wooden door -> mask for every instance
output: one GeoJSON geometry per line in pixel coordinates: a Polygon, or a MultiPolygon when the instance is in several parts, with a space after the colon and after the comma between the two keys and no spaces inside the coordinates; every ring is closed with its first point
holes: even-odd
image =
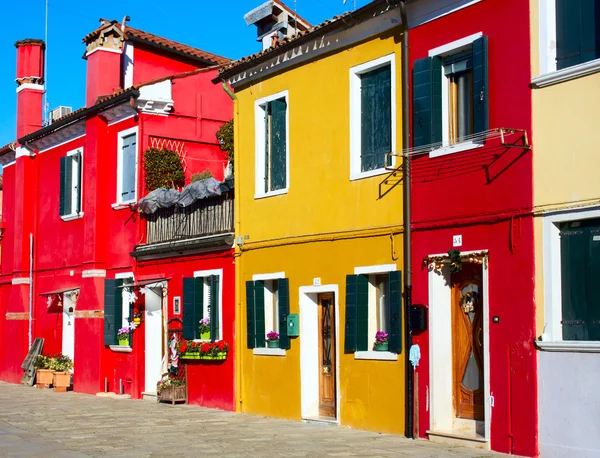
{"type": "Polygon", "coordinates": [[[483,323],[482,288],[481,276],[482,268],[477,264],[464,263],[461,271],[452,275],[453,292],[452,297],[453,368],[453,393],[455,412],[456,417],[475,420],[484,420],[483,323]]]}
{"type": "Polygon", "coordinates": [[[319,415],[332,418],[336,418],[336,358],[335,311],[333,294],[320,294],[319,298],[318,312],[319,326],[318,332],[319,340],[319,415]]]}

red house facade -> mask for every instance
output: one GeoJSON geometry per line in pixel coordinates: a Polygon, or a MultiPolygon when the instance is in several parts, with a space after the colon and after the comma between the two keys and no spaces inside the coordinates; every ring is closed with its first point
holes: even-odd
{"type": "Polygon", "coordinates": [[[87,67],[86,106],[42,127],[42,111],[44,42],[35,39],[17,42],[17,142],[1,149],[0,160],[4,166],[3,239],[0,318],[0,379],[18,383],[22,375],[21,365],[33,338],[44,337],[44,354],[62,352],[74,358],[73,390],[88,393],[107,391],[128,394],[133,398],[156,395],[156,385],[171,364],[171,339],[187,325],[188,338],[199,338],[193,310],[201,310],[205,293],[218,321],[211,331],[211,340],[224,340],[230,344],[228,358],[215,364],[187,364],[187,395],[189,403],[234,410],[234,342],[233,184],[223,184],[228,164],[216,138],[216,131],[232,117],[232,101],[222,88],[210,82],[228,59],[129,27],[125,22],[103,21],[100,27],[85,37],[87,67]],[[144,153],[149,147],[176,150],[183,166],[186,185],[194,173],[209,170],[215,180],[205,180],[210,192],[190,197],[184,207],[176,199],[154,211],[141,211],[140,201],[147,193],[144,183],[144,153]],[[119,345],[116,331],[135,317],[140,323],[131,335],[129,345],[119,345]]]}
{"type": "Polygon", "coordinates": [[[410,50],[412,121],[412,146],[411,150],[413,304],[427,309],[427,329],[413,330],[412,343],[419,345],[421,358],[414,371],[416,426],[419,436],[441,441],[460,441],[501,452],[529,456],[538,455],[536,357],[533,342],[535,334],[532,150],[530,146],[532,115],[530,82],[529,13],[528,1],[461,2],[452,13],[428,22],[416,14],[410,29],[410,50]]]}

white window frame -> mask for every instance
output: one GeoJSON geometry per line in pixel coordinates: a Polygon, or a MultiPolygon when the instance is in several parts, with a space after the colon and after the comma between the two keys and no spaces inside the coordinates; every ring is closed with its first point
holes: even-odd
{"type": "MultiPolygon", "coordinates": [[[[129,325],[127,318],[130,317],[130,303],[126,299],[125,292],[125,288],[121,288],[122,304],[122,322],[120,327],[123,327],[129,325]]],[[[131,279],[135,282],[135,277],[133,272],[125,272],[121,273],[115,273],[115,279],[120,279],[124,280],[131,279]]]]}
{"type": "MultiPolygon", "coordinates": [[[[452,145],[449,144],[449,94],[450,82],[444,73],[444,66],[442,66],[440,77],[442,82],[442,146],[433,150],[429,153],[429,157],[432,158],[479,148],[483,146],[483,142],[479,141],[469,141],[459,142],[452,145]]],[[[438,56],[443,57],[464,51],[472,47],[472,43],[483,36],[482,31],[454,41],[428,51],[429,58],[438,56]]]]}
{"type": "Polygon", "coordinates": [[[255,199],[280,195],[288,193],[290,186],[290,142],[289,119],[289,112],[290,108],[289,101],[289,90],[284,91],[264,97],[255,101],[255,199]],[[286,100],[286,187],[283,189],[265,192],[265,163],[266,159],[265,148],[266,144],[264,119],[265,111],[265,106],[267,103],[282,98],[286,100]]]}
{"type": "Polygon", "coordinates": [[[560,231],[559,227],[560,223],[596,218],[600,218],[600,205],[592,209],[569,211],[554,212],[543,217],[543,269],[544,291],[544,330],[540,340],[535,343],[544,350],[555,351],[590,352],[600,352],[600,341],[565,341],[562,337],[562,292],[560,231]]]}
{"type": "Polygon", "coordinates": [[[112,207],[116,209],[124,208],[128,208],[128,204],[137,202],[138,194],[138,165],[140,142],[138,125],[137,126],[118,132],[117,168],[117,179],[116,200],[112,207]],[[134,190],[135,194],[134,199],[126,201],[121,201],[123,182],[123,139],[132,134],[136,134],[135,175],[135,188],[134,190]]]}
{"type": "MultiPolygon", "coordinates": [[[[223,269],[213,269],[207,270],[194,271],[193,278],[205,278],[213,275],[219,277],[219,289],[218,298],[219,310],[218,312],[219,316],[219,325],[218,329],[219,339],[214,339],[213,335],[210,339],[219,340],[224,340],[223,333],[223,269]]],[[[203,293],[204,297],[203,304],[204,312],[207,312],[208,308],[208,288],[205,280],[203,283],[203,293]]],[[[193,339],[196,341],[204,341],[200,339],[193,339]]],[[[199,322],[194,325],[199,327],[199,322]]],[[[208,315],[203,313],[204,317],[208,315]]]]}
{"type": "MultiPolygon", "coordinates": [[[[374,342],[377,325],[377,307],[376,300],[377,288],[372,285],[371,276],[390,273],[397,270],[397,265],[395,264],[388,264],[367,266],[355,267],[354,272],[355,275],[363,275],[369,277],[369,296],[368,315],[369,319],[368,328],[369,342],[374,342]]],[[[368,350],[369,351],[357,351],[353,354],[355,359],[372,360],[385,360],[398,361],[397,353],[368,350]]]]}
{"type": "Polygon", "coordinates": [[[539,0],[539,76],[532,78],[532,83],[535,88],[539,88],[559,83],[595,73],[600,72],[600,58],[559,70],[557,70],[556,59],[556,0],[539,0]]]}
{"type": "MultiPolygon", "coordinates": [[[[391,172],[385,167],[367,171],[361,171],[361,111],[362,107],[361,98],[361,75],[385,66],[390,65],[391,69],[391,153],[396,153],[396,73],[395,54],[393,53],[350,68],[350,181],[354,180],[371,177],[391,172]]],[[[396,166],[396,160],[395,156],[391,156],[392,161],[391,167],[396,166]]]]}
{"type": "MultiPolygon", "coordinates": [[[[279,333],[278,324],[277,325],[277,329],[274,328],[270,329],[267,328],[267,319],[269,316],[269,321],[272,325],[273,317],[275,313],[273,309],[274,305],[272,295],[265,284],[265,306],[264,310],[265,316],[265,334],[273,330],[279,333]],[[269,297],[269,302],[267,299],[269,297]]],[[[287,350],[278,348],[268,348],[266,342],[263,347],[255,347],[253,350],[253,354],[267,356],[285,356],[287,350]]],[[[254,274],[252,278],[253,282],[260,281],[266,282],[269,281],[271,282],[286,278],[285,276],[285,272],[273,272],[275,273],[258,274],[254,274]]],[[[278,310],[277,315],[278,317],[278,310]]]]}
{"type": "Polygon", "coordinates": [[[71,179],[72,183],[71,188],[71,209],[69,214],[61,216],[62,221],[69,221],[82,218],[84,214],[82,210],[83,206],[83,154],[84,150],[83,147],[79,147],[66,153],[66,157],[70,157],[80,153],[80,170],[72,167],[72,175],[71,179]],[[81,206],[79,213],[77,210],[76,198],[73,197],[75,188],[78,182],[81,182],[81,189],[79,190],[80,208],[81,206]],[[81,180],[79,180],[79,174],[82,173],[81,180]]]}

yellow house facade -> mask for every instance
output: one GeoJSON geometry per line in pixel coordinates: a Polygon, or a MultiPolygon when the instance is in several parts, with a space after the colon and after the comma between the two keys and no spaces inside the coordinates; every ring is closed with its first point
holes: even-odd
{"type": "Polygon", "coordinates": [[[231,65],[220,76],[235,89],[235,130],[237,325],[237,406],[239,411],[296,420],[318,420],[361,429],[402,434],[405,426],[405,356],[403,324],[402,275],[403,265],[402,176],[396,151],[402,151],[400,9],[385,2],[374,2],[350,15],[343,16],[231,65]],[[375,345],[378,331],[386,333],[388,341],[375,345]],[[279,334],[279,340],[269,341],[272,332],[279,334]]]}
{"type": "Polygon", "coordinates": [[[531,0],[533,100],[534,183],[536,284],[538,369],[539,441],[541,456],[590,456],[600,454],[597,413],[593,406],[600,402],[600,393],[597,389],[597,375],[600,371],[600,222],[600,182],[598,175],[599,158],[597,133],[600,122],[600,55],[595,42],[599,26],[594,2],[553,0],[531,0]]]}

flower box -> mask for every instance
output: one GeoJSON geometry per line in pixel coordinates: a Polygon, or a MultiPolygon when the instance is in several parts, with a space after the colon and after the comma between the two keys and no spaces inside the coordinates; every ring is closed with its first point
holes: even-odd
{"type": "Polygon", "coordinates": [[[187,352],[180,355],[181,360],[182,359],[200,359],[200,353],[198,352],[187,352]]]}
{"type": "Polygon", "coordinates": [[[53,374],[52,370],[46,369],[37,369],[36,374],[36,385],[38,389],[49,388],[53,383],[54,374],[53,374]]]}
{"type": "Polygon", "coordinates": [[[199,357],[199,359],[206,360],[225,360],[227,357],[227,352],[221,352],[217,354],[219,355],[203,355],[199,357]]]}
{"type": "Polygon", "coordinates": [[[187,402],[186,393],[186,386],[184,385],[182,386],[172,386],[163,388],[157,396],[158,402],[170,402],[174,404],[176,402],[187,402]]]}

